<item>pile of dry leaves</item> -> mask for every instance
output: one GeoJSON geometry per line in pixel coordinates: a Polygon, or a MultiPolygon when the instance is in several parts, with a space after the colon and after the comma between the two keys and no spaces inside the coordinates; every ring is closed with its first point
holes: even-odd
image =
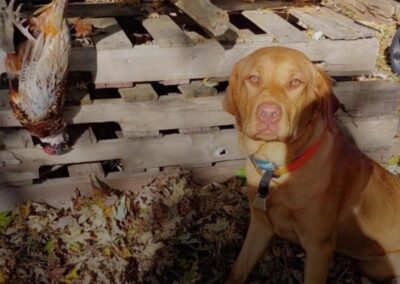
{"type": "MultiPolygon", "coordinates": [[[[122,192],[102,184],[93,185],[93,195],[89,197],[82,196],[78,191],[68,207],[61,209],[55,209],[45,204],[33,202],[21,205],[12,212],[0,212],[0,283],[223,283],[240,249],[248,224],[248,205],[240,181],[234,180],[226,185],[212,184],[203,188],[193,184],[189,173],[178,172],[170,176],[156,180],[139,191],[131,192],[122,192]]],[[[298,247],[277,240],[250,277],[250,283],[268,282],[273,283],[294,283],[301,282],[304,263],[304,254],[298,247]]],[[[330,276],[333,283],[360,283],[361,280],[349,260],[339,256],[336,260],[330,276]]]]}

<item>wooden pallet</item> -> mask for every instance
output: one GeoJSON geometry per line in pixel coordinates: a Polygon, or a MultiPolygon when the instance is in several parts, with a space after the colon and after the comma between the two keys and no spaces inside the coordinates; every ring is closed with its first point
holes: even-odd
{"type": "MultiPolygon", "coordinates": [[[[175,10],[176,16],[169,14],[139,22],[132,17],[133,10],[117,10],[130,17],[102,18],[110,15],[105,10],[88,20],[97,27],[102,28],[104,32],[92,38],[94,47],[73,47],[70,69],[77,72],[90,71],[97,90],[83,90],[70,86],[64,111],[73,143],[72,151],[62,156],[47,156],[27,131],[23,130],[10,111],[6,90],[0,90],[0,186],[3,205],[22,201],[44,199],[54,205],[62,199],[67,200],[77,186],[85,192],[90,192],[90,176],[97,176],[112,185],[125,190],[145,184],[153,176],[167,173],[179,166],[192,169],[198,182],[224,181],[233,175],[233,170],[243,164],[244,154],[238,149],[237,132],[233,127],[234,119],[222,110],[222,96],[227,84],[226,80],[234,63],[259,47],[281,45],[299,49],[333,75],[350,75],[370,73],[374,69],[378,47],[375,32],[327,9],[291,8],[286,15],[268,10],[253,10],[236,0],[235,8],[230,8],[229,32],[218,38],[211,37],[189,18],[175,10]],[[135,45],[134,31],[151,40],[135,45]],[[212,78],[217,86],[211,88],[208,82],[196,79],[212,78]],[[319,41],[309,38],[318,31],[324,35],[319,41]],[[249,9],[239,13],[244,5],[249,9]]],[[[343,82],[335,85],[335,92],[354,117],[338,112],[337,117],[340,125],[361,149],[378,160],[385,158],[393,142],[398,123],[396,110],[399,90],[398,85],[386,82],[343,82]]],[[[0,61],[4,53],[0,49],[0,61]]]]}
{"type": "MultiPolygon", "coordinates": [[[[7,103],[0,107],[0,138],[5,137],[0,155],[0,180],[10,183],[29,183],[41,177],[39,172],[43,167],[66,165],[70,175],[86,175],[90,173],[105,176],[101,162],[119,160],[125,174],[143,171],[157,172],[166,167],[175,166],[208,166],[225,161],[240,160],[244,158],[238,147],[236,131],[233,127],[234,119],[222,110],[222,93],[218,93],[213,87],[207,87],[196,81],[188,85],[176,86],[182,92],[160,96],[149,84],[138,85],[133,88],[118,89],[122,98],[88,100],[79,105],[66,105],[65,116],[72,130],[70,131],[74,141],[73,151],[61,156],[47,156],[34,142],[25,130],[18,128],[19,124],[13,117],[7,103]],[[96,135],[97,128],[104,132],[110,126],[109,121],[120,127],[109,130],[112,136],[96,135]],[[79,132],[73,129],[79,126],[79,132]]],[[[340,112],[336,115],[340,125],[354,140],[361,149],[367,152],[374,152],[393,145],[393,138],[397,130],[398,120],[396,107],[398,102],[399,87],[396,83],[382,82],[343,82],[334,87],[335,93],[354,117],[340,112]]],[[[0,98],[6,98],[6,91],[0,91],[0,98]]]]}
{"type": "MultiPolygon", "coordinates": [[[[244,56],[261,47],[279,45],[295,48],[302,51],[312,60],[318,63],[332,75],[350,75],[371,73],[374,68],[378,50],[378,42],[374,31],[326,8],[290,8],[285,18],[269,10],[247,10],[239,14],[231,15],[231,21],[228,32],[217,38],[208,37],[200,27],[179,11],[175,17],[167,15],[146,19],[136,28],[151,36],[151,40],[141,44],[133,44],[133,19],[107,18],[87,19],[105,32],[93,37],[94,47],[74,47],[72,51],[70,69],[74,71],[91,71],[94,75],[94,81],[98,87],[107,87],[136,82],[182,80],[211,77],[228,77],[234,63],[244,56]],[[323,36],[320,40],[314,40],[310,37],[313,33],[322,32],[323,36]]],[[[0,66],[0,73],[4,71],[4,66],[0,66]]],[[[0,57],[4,57],[4,50],[0,57]]]]}

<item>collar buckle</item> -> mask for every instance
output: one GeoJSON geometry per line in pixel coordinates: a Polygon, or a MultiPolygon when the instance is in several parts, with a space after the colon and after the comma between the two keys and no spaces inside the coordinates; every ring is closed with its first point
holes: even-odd
{"type": "Polygon", "coordinates": [[[269,187],[271,180],[272,179],[274,175],[274,171],[272,170],[265,170],[260,181],[257,195],[253,202],[253,205],[261,210],[265,211],[267,210],[266,206],[266,202],[268,195],[269,191],[269,187]]]}
{"type": "Polygon", "coordinates": [[[278,168],[278,166],[274,163],[267,161],[258,159],[253,155],[249,156],[249,157],[254,167],[259,174],[262,175],[267,171],[274,173],[278,168]]]}

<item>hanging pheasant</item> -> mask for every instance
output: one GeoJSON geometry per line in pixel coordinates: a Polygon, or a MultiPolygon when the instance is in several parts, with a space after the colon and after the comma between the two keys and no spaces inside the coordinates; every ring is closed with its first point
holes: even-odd
{"type": "Polygon", "coordinates": [[[28,20],[20,18],[19,14],[21,5],[14,11],[14,0],[10,1],[7,11],[8,17],[15,26],[24,36],[26,40],[17,46],[15,53],[8,54],[6,58],[6,67],[10,82],[9,100],[14,114],[21,124],[34,136],[39,138],[44,151],[51,155],[59,155],[68,150],[68,136],[66,132],[66,123],[61,112],[64,101],[67,70],[71,45],[69,30],[64,14],[68,0],[55,0],[36,11],[28,20]]]}

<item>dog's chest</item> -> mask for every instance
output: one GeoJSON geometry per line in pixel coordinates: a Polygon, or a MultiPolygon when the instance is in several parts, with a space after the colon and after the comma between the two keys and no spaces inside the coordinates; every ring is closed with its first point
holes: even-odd
{"type": "Polygon", "coordinates": [[[267,209],[266,216],[269,222],[272,227],[274,232],[282,238],[288,240],[292,242],[299,243],[299,239],[295,229],[296,225],[296,221],[293,217],[291,210],[283,206],[277,205],[273,205],[267,201],[267,209]]]}
{"type": "MultiPolygon", "coordinates": [[[[291,179],[288,175],[286,179],[273,179],[270,183],[269,191],[266,203],[267,211],[264,213],[260,212],[263,216],[263,218],[267,224],[265,225],[270,225],[275,233],[281,237],[292,242],[299,243],[299,238],[295,229],[301,226],[299,223],[300,221],[297,217],[299,212],[306,211],[310,200],[314,199],[314,191],[304,190],[304,186],[296,186],[289,180],[291,179]]],[[[248,180],[248,188],[250,201],[252,204],[258,190],[259,178],[254,175],[252,179],[251,175],[248,180]]],[[[306,189],[313,189],[309,187],[306,189]]]]}
{"type": "MultiPolygon", "coordinates": [[[[297,234],[295,229],[298,221],[295,218],[297,209],[303,206],[302,202],[298,199],[287,196],[292,194],[291,192],[275,188],[276,187],[271,186],[269,194],[266,201],[266,212],[261,212],[261,210],[257,209],[258,212],[267,225],[271,226],[274,232],[281,237],[292,242],[299,243],[297,234]]],[[[250,202],[253,203],[254,197],[257,192],[257,188],[253,187],[249,187],[248,190],[249,190],[250,202]]]]}

